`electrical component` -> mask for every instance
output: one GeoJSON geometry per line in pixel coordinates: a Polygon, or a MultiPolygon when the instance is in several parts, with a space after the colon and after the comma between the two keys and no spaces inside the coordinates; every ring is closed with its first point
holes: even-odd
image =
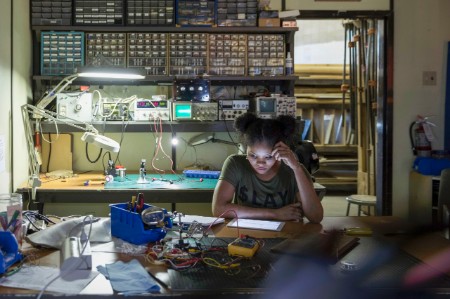
{"type": "Polygon", "coordinates": [[[103,102],[102,105],[102,115],[104,116],[104,120],[109,121],[119,121],[123,120],[125,121],[129,120],[129,108],[130,104],[128,103],[114,102],[103,102]]]}
{"type": "Polygon", "coordinates": [[[175,87],[176,97],[175,96],[176,101],[201,102],[209,102],[210,98],[210,84],[209,80],[198,78],[193,79],[177,79],[174,84],[175,87]]]}
{"type": "Polygon", "coordinates": [[[171,107],[170,102],[166,100],[153,100],[141,99],[135,101],[134,112],[134,121],[144,121],[155,120],[160,119],[164,121],[170,121],[171,107]]]}
{"type": "Polygon", "coordinates": [[[244,237],[246,238],[239,238],[233,241],[232,243],[228,244],[228,254],[231,256],[241,256],[246,258],[250,258],[253,257],[256,252],[259,248],[259,243],[256,239],[248,237],[244,237]]]}
{"type": "Polygon", "coordinates": [[[213,121],[218,120],[218,104],[215,102],[182,102],[172,102],[172,120],[175,121],[185,120],[208,121],[213,121]]]}
{"type": "Polygon", "coordinates": [[[75,119],[79,121],[90,122],[92,121],[92,93],[82,92],[67,92],[65,93],[60,93],[56,94],[57,106],[57,119],[63,119],[69,121],[73,121],[70,119],[75,119]]]}

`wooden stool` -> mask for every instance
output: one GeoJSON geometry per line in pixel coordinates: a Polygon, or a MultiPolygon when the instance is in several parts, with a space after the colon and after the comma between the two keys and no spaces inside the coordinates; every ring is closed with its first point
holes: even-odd
{"type": "Polygon", "coordinates": [[[371,207],[374,207],[374,211],[375,213],[376,200],[376,196],[370,195],[351,195],[346,198],[346,199],[348,203],[346,216],[349,216],[350,206],[351,204],[355,204],[358,205],[358,216],[361,216],[361,207],[363,206],[367,206],[368,208],[368,214],[370,217],[370,211],[371,207]]]}

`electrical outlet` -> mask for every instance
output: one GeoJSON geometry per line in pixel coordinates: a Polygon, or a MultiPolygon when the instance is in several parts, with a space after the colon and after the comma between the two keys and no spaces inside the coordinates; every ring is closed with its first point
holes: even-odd
{"type": "Polygon", "coordinates": [[[423,74],[423,85],[426,86],[431,86],[436,85],[436,76],[437,76],[435,71],[424,71],[423,74]]]}

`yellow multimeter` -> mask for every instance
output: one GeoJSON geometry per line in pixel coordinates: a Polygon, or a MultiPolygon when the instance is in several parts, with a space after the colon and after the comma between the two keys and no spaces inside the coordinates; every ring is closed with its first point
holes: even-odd
{"type": "Polygon", "coordinates": [[[228,244],[228,254],[231,256],[239,256],[247,258],[251,258],[256,252],[259,248],[259,243],[256,239],[245,237],[247,238],[239,238],[233,241],[232,243],[228,244]]]}

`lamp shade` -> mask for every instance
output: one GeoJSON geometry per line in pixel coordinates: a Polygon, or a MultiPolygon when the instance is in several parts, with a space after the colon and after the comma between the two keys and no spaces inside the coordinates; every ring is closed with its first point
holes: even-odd
{"type": "Polygon", "coordinates": [[[97,134],[90,132],[85,132],[81,138],[84,142],[91,143],[92,143],[106,150],[113,152],[118,152],[120,149],[120,144],[112,139],[102,135],[97,134]]]}

